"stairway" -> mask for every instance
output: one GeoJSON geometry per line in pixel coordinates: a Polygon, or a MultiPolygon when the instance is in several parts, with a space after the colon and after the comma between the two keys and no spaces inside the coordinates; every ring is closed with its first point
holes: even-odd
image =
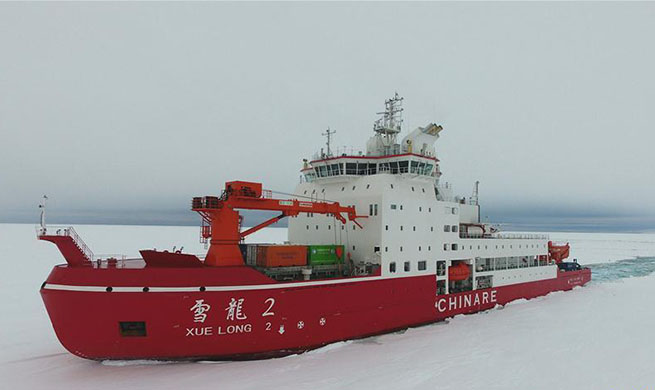
{"type": "Polygon", "coordinates": [[[38,229],[37,234],[38,239],[54,243],[59,249],[69,266],[75,267],[91,265],[94,258],[93,252],[88,247],[72,227],[49,227],[46,229],[38,229]]]}

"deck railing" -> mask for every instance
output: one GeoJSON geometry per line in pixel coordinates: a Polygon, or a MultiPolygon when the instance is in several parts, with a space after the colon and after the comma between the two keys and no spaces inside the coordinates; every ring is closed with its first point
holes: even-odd
{"type": "Polygon", "coordinates": [[[545,234],[537,234],[515,233],[494,233],[490,234],[472,233],[460,232],[459,237],[466,239],[545,239],[545,240],[549,239],[549,235],[545,234]]]}

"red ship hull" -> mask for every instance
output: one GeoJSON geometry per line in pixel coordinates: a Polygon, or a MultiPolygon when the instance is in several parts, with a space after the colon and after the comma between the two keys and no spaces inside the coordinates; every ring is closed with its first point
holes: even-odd
{"type": "Polygon", "coordinates": [[[57,336],[66,349],[78,356],[90,359],[243,359],[277,356],[309,350],[334,342],[379,334],[438,321],[458,314],[479,312],[522,298],[528,299],[586,284],[591,278],[591,270],[559,272],[557,278],[494,288],[437,296],[434,274],[403,278],[385,278],[374,276],[304,282],[278,283],[247,267],[163,269],[68,267],[59,266],[54,269],[41,289],[41,294],[57,336]],[[125,331],[122,324],[138,324],[138,329],[125,331]]]}

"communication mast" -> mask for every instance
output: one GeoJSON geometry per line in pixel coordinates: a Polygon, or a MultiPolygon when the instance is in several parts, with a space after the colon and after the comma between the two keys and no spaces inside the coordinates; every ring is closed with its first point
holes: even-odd
{"type": "Polygon", "coordinates": [[[380,134],[387,135],[397,135],[401,130],[403,120],[402,119],[402,113],[404,109],[402,107],[403,98],[396,92],[394,97],[385,101],[385,111],[376,113],[383,116],[374,123],[374,131],[380,134]]]}
{"type": "Polygon", "coordinates": [[[479,186],[480,182],[478,181],[476,181],[474,185],[472,195],[470,199],[470,203],[473,205],[479,205],[479,186]]]}
{"type": "Polygon", "coordinates": [[[326,136],[327,140],[326,142],[327,150],[325,157],[332,157],[331,146],[331,141],[332,135],[336,133],[336,130],[331,131],[329,127],[328,127],[325,133],[322,133],[323,136],[326,136]]]}
{"type": "Polygon", "coordinates": [[[383,155],[391,154],[396,144],[396,135],[401,132],[403,120],[402,115],[403,110],[402,103],[404,99],[396,92],[393,98],[387,99],[385,102],[385,111],[376,113],[382,117],[374,122],[374,130],[382,148],[383,155]]]}

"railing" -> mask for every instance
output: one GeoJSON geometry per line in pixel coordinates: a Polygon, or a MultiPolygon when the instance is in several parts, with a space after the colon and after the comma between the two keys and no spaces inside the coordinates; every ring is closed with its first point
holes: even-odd
{"type": "Polygon", "coordinates": [[[546,234],[535,234],[513,233],[495,233],[489,234],[460,232],[459,237],[466,239],[549,239],[549,236],[546,234]]]}
{"type": "Polygon", "coordinates": [[[496,238],[507,239],[549,239],[549,235],[545,234],[537,234],[515,233],[496,233],[494,234],[498,237],[496,238]]]}

